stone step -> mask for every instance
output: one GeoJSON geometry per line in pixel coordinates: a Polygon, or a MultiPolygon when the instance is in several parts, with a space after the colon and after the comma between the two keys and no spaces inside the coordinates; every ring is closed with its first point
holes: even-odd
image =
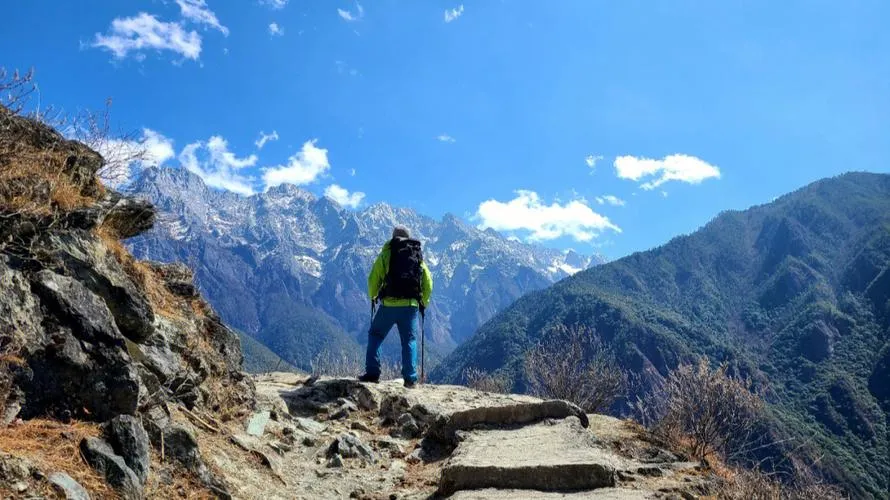
{"type": "Polygon", "coordinates": [[[572,492],[558,492],[534,490],[499,489],[490,488],[478,490],[467,490],[459,491],[448,498],[452,500],[503,500],[507,499],[518,500],[556,500],[560,499],[573,500],[587,499],[608,500],[645,500],[659,498],[658,493],[651,491],[608,487],[593,490],[572,492]]]}
{"type": "Polygon", "coordinates": [[[458,433],[459,445],[443,468],[440,483],[440,491],[447,495],[457,491],[488,488],[554,491],[570,491],[587,490],[615,486],[616,469],[622,465],[619,458],[597,446],[593,437],[575,416],[560,420],[549,420],[536,424],[510,429],[476,430],[458,433]]]}

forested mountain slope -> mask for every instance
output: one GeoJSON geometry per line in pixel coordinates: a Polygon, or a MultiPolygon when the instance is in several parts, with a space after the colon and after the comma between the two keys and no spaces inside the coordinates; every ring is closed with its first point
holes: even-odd
{"type": "Polygon", "coordinates": [[[691,235],[678,237],[663,246],[581,272],[543,291],[532,292],[482,326],[471,340],[457,349],[434,373],[436,380],[458,382],[468,366],[505,372],[523,389],[522,358],[557,323],[590,327],[615,353],[622,366],[640,377],[632,396],[641,395],[680,363],[701,355],[729,364],[736,373],[751,377],[765,393],[776,418],[777,432],[791,437],[815,458],[822,453],[815,469],[860,495],[871,494],[886,497],[890,472],[887,422],[890,410],[890,174],[852,173],[818,181],[772,202],[743,211],[726,211],[691,235]]]}

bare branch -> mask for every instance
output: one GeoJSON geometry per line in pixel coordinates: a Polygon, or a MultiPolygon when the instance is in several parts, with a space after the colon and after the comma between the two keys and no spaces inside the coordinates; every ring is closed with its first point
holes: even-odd
{"type": "Polygon", "coordinates": [[[587,412],[594,413],[606,410],[627,388],[627,376],[618,365],[611,352],[606,350],[594,331],[580,326],[574,327],[558,326],[547,333],[542,341],[528,352],[525,359],[525,369],[532,393],[540,397],[565,400],[575,403],[587,412]]]}
{"type": "Polygon", "coordinates": [[[509,379],[502,374],[489,373],[477,368],[467,368],[463,373],[464,379],[467,386],[473,389],[484,392],[505,393],[509,393],[512,387],[509,379]]]}

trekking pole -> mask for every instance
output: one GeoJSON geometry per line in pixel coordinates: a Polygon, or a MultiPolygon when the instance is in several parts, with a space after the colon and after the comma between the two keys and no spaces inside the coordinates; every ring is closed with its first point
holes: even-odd
{"type": "Polygon", "coordinates": [[[425,312],[423,308],[419,311],[421,312],[421,367],[420,382],[423,383],[425,382],[425,312]]]}

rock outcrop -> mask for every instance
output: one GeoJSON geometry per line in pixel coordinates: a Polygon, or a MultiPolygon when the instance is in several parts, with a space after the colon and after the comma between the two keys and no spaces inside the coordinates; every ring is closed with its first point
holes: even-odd
{"type": "MultiPolygon", "coordinates": [[[[140,498],[151,468],[149,446],[162,447],[165,436],[178,444],[182,433],[168,416],[179,408],[193,413],[206,412],[223,419],[246,415],[253,403],[254,385],[241,371],[242,358],[238,336],[224,325],[199,294],[186,267],[138,261],[127,252],[120,240],[138,235],[154,226],[156,209],[148,202],[127,197],[103,187],[95,175],[104,164],[103,158],[80,143],[70,141],[42,123],[13,115],[0,107],[0,287],[0,415],[5,426],[19,419],[51,418],[64,422],[73,420],[105,423],[105,439],[90,437],[81,444],[81,453],[126,498],[140,498]]],[[[203,465],[194,445],[179,456],[165,449],[216,491],[225,489],[203,465]]],[[[77,488],[60,475],[52,483],[67,495],[76,495],[77,488]]]]}

